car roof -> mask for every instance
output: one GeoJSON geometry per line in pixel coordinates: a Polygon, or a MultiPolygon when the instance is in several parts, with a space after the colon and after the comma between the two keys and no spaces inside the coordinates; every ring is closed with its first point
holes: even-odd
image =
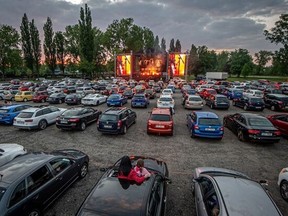
{"type": "Polygon", "coordinates": [[[266,117],[261,115],[262,114],[251,113],[245,112],[243,112],[238,114],[242,114],[241,115],[247,118],[251,117],[255,117],[264,118],[266,119],[266,117]]]}
{"type": "Polygon", "coordinates": [[[166,114],[171,115],[170,110],[171,109],[165,108],[154,108],[151,113],[152,114],[166,114]]]}
{"type": "Polygon", "coordinates": [[[20,107],[28,104],[14,104],[12,105],[6,105],[1,107],[1,109],[9,109],[17,107],[20,107]]]}
{"type": "Polygon", "coordinates": [[[282,215],[278,209],[275,204],[265,191],[265,189],[257,182],[250,179],[240,177],[215,175],[217,176],[212,176],[216,182],[219,189],[229,215],[237,216],[248,215],[282,215]]]}
{"type": "Polygon", "coordinates": [[[171,95],[167,95],[163,94],[164,95],[160,95],[160,98],[172,98],[172,96],[171,95]]]}
{"type": "Polygon", "coordinates": [[[205,117],[210,118],[219,118],[215,113],[211,112],[198,111],[194,111],[194,112],[197,116],[199,118],[205,117]]]}
{"type": "Polygon", "coordinates": [[[125,107],[110,107],[112,108],[108,108],[108,109],[104,111],[104,114],[116,114],[120,112],[123,112],[121,111],[128,109],[125,107]]]}
{"type": "Polygon", "coordinates": [[[277,96],[275,97],[284,98],[288,98],[288,96],[283,94],[266,94],[268,95],[277,96]]]}

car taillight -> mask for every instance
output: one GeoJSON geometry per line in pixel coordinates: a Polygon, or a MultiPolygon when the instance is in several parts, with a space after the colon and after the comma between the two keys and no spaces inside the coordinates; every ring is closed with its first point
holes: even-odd
{"type": "Polygon", "coordinates": [[[26,122],[33,122],[33,119],[28,119],[26,120],[24,121],[26,122]]]}
{"type": "Polygon", "coordinates": [[[194,124],[194,129],[198,130],[199,128],[199,126],[195,125],[194,124]]]}
{"type": "Polygon", "coordinates": [[[222,127],[221,126],[220,131],[224,131],[224,127],[222,127]]]}
{"type": "Polygon", "coordinates": [[[78,118],[73,118],[69,119],[69,122],[79,122],[81,120],[78,118]]]}
{"type": "Polygon", "coordinates": [[[119,129],[122,125],[122,121],[120,120],[119,120],[117,126],[119,129]]]}
{"type": "Polygon", "coordinates": [[[259,130],[255,130],[252,129],[248,130],[249,135],[250,134],[255,134],[253,135],[260,134],[260,131],[259,130]]]}
{"type": "Polygon", "coordinates": [[[281,135],[281,131],[276,131],[275,130],[274,135],[279,136],[281,135]]]}

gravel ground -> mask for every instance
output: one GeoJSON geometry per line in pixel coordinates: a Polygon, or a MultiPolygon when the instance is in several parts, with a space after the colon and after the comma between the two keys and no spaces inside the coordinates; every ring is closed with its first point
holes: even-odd
{"type": "MultiPolygon", "coordinates": [[[[175,126],[174,136],[168,136],[146,135],[146,124],[151,108],[156,106],[156,99],[150,101],[150,106],[146,109],[134,109],[137,113],[137,123],[130,127],[126,135],[104,135],[97,131],[97,125],[94,123],[87,127],[86,131],[62,131],[52,125],[42,131],[31,131],[19,130],[11,126],[0,125],[0,129],[1,143],[18,143],[23,145],[30,151],[49,151],[64,148],[75,148],[81,150],[89,155],[90,159],[89,173],[85,179],[78,181],[68,190],[45,212],[45,216],[73,216],[93,186],[102,175],[100,168],[111,166],[117,160],[124,155],[141,155],[153,157],[161,160],[166,161],[173,184],[169,185],[166,216],[187,216],[196,215],[194,201],[191,191],[191,179],[194,168],[201,166],[212,166],[233,169],[244,173],[256,180],[265,179],[269,181],[268,189],[276,203],[284,215],[288,216],[288,204],[281,198],[277,184],[278,174],[283,167],[287,167],[287,160],[288,144],[287,139],[282,138],[280,142],[275,144],[266,144],[244,143],[240,142],[234,134],[226,128],[224,138],[220,141],[196,138],[192,139],[186,126],[186,114],[192,111],[186,110],[181,106],[181,94],[176,92],[175,97],[176,105],[174,118],[175,126]]],[[[231,106],[229,110],[215,110],[222,120],[224,115],[243,111],[242,109],[231,106]]],[[[95,108],[103,111],[108,107],[105,103],[95,108]]],[[[266,109],[261,113],[267,115],[274,112],[266,109]]],[[[210,107],[204,106],[203,111],[210,111],[210,107]]],[[[66,107],[70,107],[64,104],[56,106],[66,107]]],[[[130,108],[130,100],[126,106],[130,108]]]]}

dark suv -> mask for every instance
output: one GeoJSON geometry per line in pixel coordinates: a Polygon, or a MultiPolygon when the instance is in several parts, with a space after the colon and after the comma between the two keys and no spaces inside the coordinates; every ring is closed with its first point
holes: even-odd
{"type": "Polygon", "coordinates": [[[230,102],[227,97],[223,95],[218,94],[216,95],[210,95],[210,96],[206,98],[206,105],[210,107],[212,109],[216,108],[229,109],[230,105],[230,102]]]}
{"type": "Polygon", "coordinates": [[[243,108],[245,110],[256,110],[263,111],[265,107],[265,104],[262,98],[251,96],[247,96],[237,99],[233,99],[232,105],[237,106],[243,108]]]}
{"type": "Polygon", "coordinates": [[[267,94],[264,98],[265,106],[269,108],[274,111],[275,110],[284,111],[288,111],[288,96],[283,94],[267,94]]]}
{"type": "Polygon", "coordinates": [[[136,119],[137,117],[136,112],[128,108],[124,107],[112,107],[103,112],[98,122],[97,128],[99,132],[106,133],[117,134],[121,133],[122,134],[126,134],[127,130],[132,124],[136,123],[136,119]]]}

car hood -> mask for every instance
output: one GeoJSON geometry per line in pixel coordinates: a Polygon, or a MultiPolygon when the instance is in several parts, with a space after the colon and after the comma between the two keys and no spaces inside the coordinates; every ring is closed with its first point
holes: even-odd
{"type": "Polygon", "coordinates": [[[20,150],[23,150],[24,148],[24,147],[18,144],[0,144],[0,154],[7,154],[12,152],[16,152],[20,150]]]}

